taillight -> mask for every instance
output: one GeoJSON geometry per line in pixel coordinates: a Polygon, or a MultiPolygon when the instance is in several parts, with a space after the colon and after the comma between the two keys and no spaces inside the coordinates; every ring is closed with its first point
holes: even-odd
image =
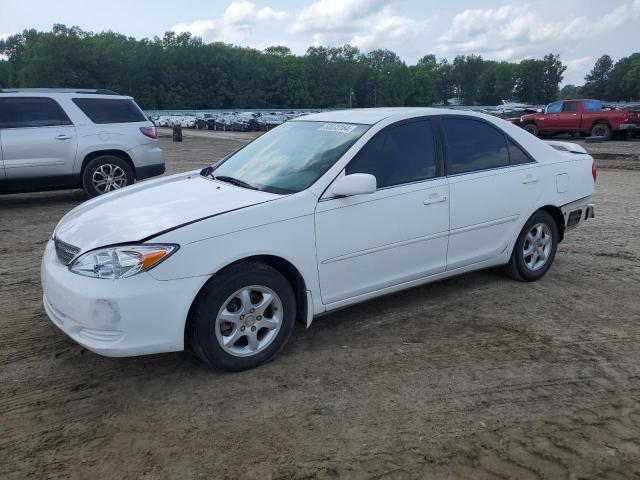
{"type": "Polygon", "coordinates": [[[592,174],[594,182],[595,184],[597,177],[597,167],[595,159],[594,158],[592,165],[592,174]]]}
{"type": "Polygon", "coordinates": [[[154,127],[141,127],[140,130],[142,134],[148,137],[153,139],[157,139],[157,135],[156,128],[154,127]]]}

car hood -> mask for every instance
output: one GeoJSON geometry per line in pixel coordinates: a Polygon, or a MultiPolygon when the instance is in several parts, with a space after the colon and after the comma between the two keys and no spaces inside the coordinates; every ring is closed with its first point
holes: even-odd
{"type": "Polygon", "coordinates": [[[143,182],[96,198],[84,203],[72,210],[62,218],[55,230],[54,235],[63,241],[79,248],[84,252],[99,247],[121,243],[140,241],[183,225],[221,214],[280,198],[280,195],[247,189],[203,177],[196,171],[143,182]]]}

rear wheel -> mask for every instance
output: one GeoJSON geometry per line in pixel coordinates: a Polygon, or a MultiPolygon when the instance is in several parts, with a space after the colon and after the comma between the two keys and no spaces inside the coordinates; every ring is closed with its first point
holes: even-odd
{"type": "Polygon", "coordinates": [[[539,130],[536,124],[534,123],[528,123],[523,126],[524,130],[535,136],[539,136],[539,130]]]}
{"type": "Polygon", "coordinates": [[[591,132],[591,136],[598,137],[603,137],[606,139],[611,139],[611,129],[609,125],[605,123],[597,123],[592,127],[591,132]]]}
{"type": "Polygon", "coordinates": [[[256,367],[269,361],[279,353],[288,340],[294,328],[296,312],[296,302],[294,293],[286,278],[278,271],[267,265],[257,262],[239,264],[223,271],[211,279],[205,286],[196,301],[189,324],[188,335],[192,349],[200,359],[209,364],[230,371],[239,371],[256,367]]]}
{"type": "Polygon", "coordinates": [[[514,247],[510,261],[507,267],[508,273],[515,279],[528,282],[540,279],[549,269],[555,257],[559,236],[557,224],[550,214],[542,210],[535,213],[527,222],[520,233],[514,247]]]}
{"type": "Polygon", "coordinates": [[[126,161],[119,157],[111,155],[103,155],[93,159],[85,166],[82,176],[82,185],[87,194],[91,197],[94,197],[115,190],[122,188],[135,182],[134,172],[126,161]]]}

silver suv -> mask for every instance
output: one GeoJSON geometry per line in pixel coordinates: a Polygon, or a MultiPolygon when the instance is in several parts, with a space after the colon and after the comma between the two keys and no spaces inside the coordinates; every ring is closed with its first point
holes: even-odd
{"type": "Polygon", "coordinates": [[[133,183],[138,180],[162,174],[165,170],[163,153],[158,143],[155,128],[131,97],[121,96],[106,90],[48,89],[0,89],[0,194],[51,189],[83,188],[91,196],[96,196],[133,183]]]}

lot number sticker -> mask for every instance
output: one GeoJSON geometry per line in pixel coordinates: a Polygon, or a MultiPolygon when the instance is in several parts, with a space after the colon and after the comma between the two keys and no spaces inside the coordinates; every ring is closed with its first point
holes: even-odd
{"type": "Polygon", "coordinates": [[[324,131],[328,131],[342,133],[349,133],[353,131],[356,127],[356,125],[340,123],[325,123],[317,130],[324,131]]]}

